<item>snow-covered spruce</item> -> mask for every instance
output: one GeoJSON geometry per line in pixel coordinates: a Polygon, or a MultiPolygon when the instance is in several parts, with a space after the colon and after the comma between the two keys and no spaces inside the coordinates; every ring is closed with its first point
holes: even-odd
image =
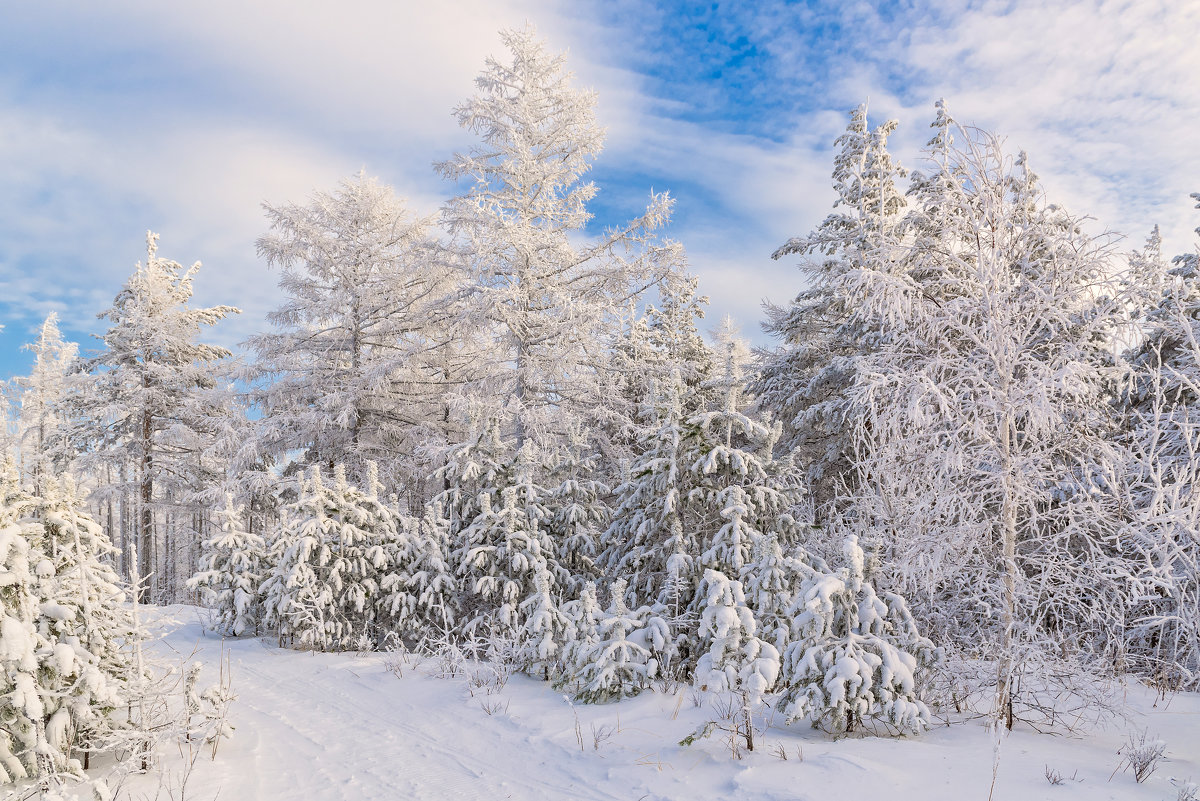
{"type": "Polygon", "coordinates": [[[104,744],[107,732],[116,724],[110,717],[129,696],[128,687],[134,668],[130,647],[137,634],[122,584],[108,560],[115,550],[86,509],[69,476],[61,481],[45,480],[38,511],[42,528],[36,545],[53,567],[53,574],[41,576],[38,632],[47,639],[51,650],[43,660],[42,689],[46,699],[47,735],[51,743],[62,750],[87,750],[104,744]]]}
{"type": "Polygon", "coordinates": [[[695,683],[702,688],[719,692],[726,691],[744,695],[748,704],[755,707],[774,686],[780,672],[780,655],[774,645],[757,637],[757,624],[747,603],[740,581],[730,579],[718,570],[706,569],[703,582],[704,599],[701,609],[700,635],[703,651],[696,668],[695,683]]]}
{"type": "Polygon", "coordinates": [[[387,630],[387,637],[394,641],[417,643],[427,635],[444,633],[453,629],[461,613],[460,586],[449,561],[449,532],[451,522],[444,513],[440,498],[426,505],[420,519],[400,518],[397,539],[391,547],[388,559],[389,568],[380,581],[382,618],[387,630]]]}
{"type": "Polygon", "coordinates": [[[888,327],[864,316],[856,302],[861,271],[887,257],[887,248],[895,243],[906,201],[897,185],[906,173],[888,152],[888,139],[898,125],[891,120],[871,129],[865,104],[851,112],[848,128],[834,143],[838,150],[831,179],[837,196],[835,210],[810,234],[792,238],[773,253],[774,260],[798,254],[805,287],[786,307],[767,305],[766,329],[780,340],[781,348],[767,354],[752,384],[759,408],[769,411],[783,424],[781,452],[794,454],[814,497],[817,515],[823,515],[827,504],[839,502],[843,486],[854,487],[852,427],[859,410],[849,394],[861,368],[856,356],[874,350],[888,335],[888,327]]]}
{"type": "Polygon", "coordinates": [[[263,588],[268,624],[277,628],[281,640],[289,640],[299,647],[317,650],[351,650],[375,648],[384,636],[378,626],[380,579],[387,566],[388,549],[397,537],[397,514],[376,497],[350,486],[341,467],[336,468],[332,487],[323,482],[319,469],[314,466],[296,501],[285,509],[284,523],[275,546],[279,558],[263,588]]]}
{"type": "Polygon", "coordinates": [[[503,483],[482,489],[474,502],[478,504],[478,513],[460,533],[452,554],[452,563],[465,591],[463,630],[476,631],[482,626],[498,627],[515,634],[523,625],[519,605],[537,592],[537,574],[545,570],[550,592],[557,593],[564,582],[565,572],[557,565],[556,550],[544,527],[550,513],[544,505],[545,490],[535,482],[534,475],[540,472],[532,441],[527,440],[517,453],[513,465],[494,476],[503,483]]]}
{"type": "Polygon", "coordinates": [[[543,563],[536,563],[534,575],[534,592],[520,604],[519,611],[522,627],[518,635],[517,661],[527,673],[549,680],[560,665],[560,657],[564,644],[576,638],[573,622],[562,610],[556,597],[552,594],[550,574],[543,563]]]}
{"type": "Polygon", "coordinates": [[[20,410],[17,422],[17,451],[22,472],[31,479],[34,492],[40,494],[45,482],[65,469],[75,456],[67,438],[68,424],[65,402],[72,380],[70,373],[77,359],[78,345],[64,340],[58,326],[58,314],[52,311],[44,320],[36,340],[24,347],[34,353],[34,366],[29,376],[14,378],[13,383],[20,392],[20,410]]]}
{"type": "Polygon", "coordinates": [[[1134,371],[1126,403],[1130,419],[1129,442],[1130,461],[1126,479],[1127,505],[1135,512],[1121,541],[1139,567],[1136,576],[1140,589],[1127,632],[1127,658],[1136,671],[1153,677],[1165,687],[1200,689],[1200,533],[1200,494],[1196,490],[1200,474],[1200,253],[1177,255],[1169,272],[1159,253],[1160,238],[1156,229],[1143,251],[1131,257],[1132,284],[1146,294],[1144,306],[1135,317],[1147,336],[1130,357],[1134,371]]]}
{"type": "Polygon", "coordinates": [[[835,574],[816,574],[804,582],[792,606],[791,642],[784,654],[780,682],[783,693],[782,709],[788,720],[806,719],[832,733],[853,732],[869,720],[879,720],[901,732],[918,733],[929,725],[929,710],[918,697],[919,673],[933,666],[941,656],[930,641],[920,636],[902,598],[887,592],[881,599],[865,573],[866,557],[855,536],[849,534],[842,545],[846,565],[835,574]]]}
{"type": "Polygon", "coordinates": [[[611,494],[610,488],[602,479],[598,454],[590,448],[584,431],[577,426],[569,434],[565,445],[553,461],[545,503],[551,515],[545,524],[551,540],[557,545],[556,561],[569,574],[571,586],[576,589],[587,579],[594,578],[597,572],[596,562],[601,536],[612,514],[604,499],[611,494]]]}
{"type": "Polygon", "coordinates": [[[645,450],[630,466],[627,478],[616,489],[618,502],[604,539],[608,543],[600,561],[608,574],[632,577],[633,589],[641,595],[667,603],[674,599],[681,609],[689,606],[698,577],[690,576],[690,562],[699,552],[695,538],[687,533],[683,524],[683,505],[687,496],[687,474],[686,425],[682,417],[683,381],[678,371],[673,371],[668,380],[655,385],[648,412],[653,423],[644,444],[645,450]],[[667,564],[674,556],[674,574],[667,564]],[[668,591],[668,577],[674,582],[668,591]]]}
{"type": "Polygon", "coordinates": [[[262,620],[260,589],[267,566],[265,540],[245,530],[242,506],[235,506],[232,495],[227,493],[225,506],[216,512],[219,532],[205,543],[204,550],[208,553],[201,568],[187,583],[189,589],[200,591],[204,605],[216,613],[212,623],[214,630],[230,636],[258,633],[262,620]]]}
{"type": "Polygon", "coordinates": [[[574,664],[568,666],[577,698],[586,703],[602,703],[640,694],[657,674],[659,665],[655,653],[666,646],[669,633],[665,622],[652,614],[648,607],[641,607],[635,611],[630,610],[625,598],[626,586],[624,579],[618,579],[610,586],[611,598],[609,608],[596,619],[596,641],[591,647],[577,647],[573,650],[574,664]]]}

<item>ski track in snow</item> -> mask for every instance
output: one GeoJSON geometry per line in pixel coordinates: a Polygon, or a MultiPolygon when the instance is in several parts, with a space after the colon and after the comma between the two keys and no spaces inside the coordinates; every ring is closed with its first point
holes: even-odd
{"type": "MultiPolygon", "coordinates": [[[[226,640],[235,699],[229,713],[236,730],[212,762],[203,754],[187,784],[187,801],[476,801],[712,801],[741,798],[763,801],[835,801],[840,798],[941,801],[987,798],[991,766],[991,735],[976,723],[937,728],[916,739],[850,738],[835,742],[803,726],[769,727],[758,735],[759,750],[735,762],[718,736],[685,749],[675,743],[711,716],[711,706],[695,707],[686,688],[673,697],[650,692],[618,704],[571,707],[545,683],[516,674],[496,696],[471,695],[464,679],[437,680],[410,663],[399,678],[386,667],[387,655],[313,654],[278,649],[271,639],[226,640]],[[592,725],[613,727],[613,735],[594,748],[592,725]],[[485,699],[506,707],[489,716],[480,706],[485,699]],[[777,744],[791,754],[788,762],[771,755],[777,744]],[[585,742],[582,750],[574,732],[577,719],[585,742]]],[[[1200,781],[1200,694],[1182,694],[1155,709],[1151,692],[1132,688],[1136,703],[1130,719],[1075,739],[1016,732],[1004,743],[996,801],[1161,801],[1178,797],[1170,779],[1200,781]],[[1116,768],[1127,731],[1147,729],[1168,743],[1168,761],[1143,785],[1116,768]],[[1051,787],[1044,776],[1046,766],[1082,780],[1051,787]]],[[[197,609],[171,606],[158,623],[164,637],[150,645],[153,653],[175,665],[185,659],[202,661],[201,688],[215,682],[223,643],[201,629],[197,609]]],[[[136,777],[128,788],[130,800],[155,799],[157,776],[136,777]]],[[[161,769],[178,777],[181,762],[166,748],[161,769]]]]}

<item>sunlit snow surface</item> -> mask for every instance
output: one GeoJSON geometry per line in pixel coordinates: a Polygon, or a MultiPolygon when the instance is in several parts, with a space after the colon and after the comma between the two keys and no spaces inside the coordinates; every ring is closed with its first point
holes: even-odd
{"type": "MultiPolygon", "coordinates": [[[[607,706],[572,706],[547,684],[517,674],[496,694],[470,688],[466,679],[433,678],[433,664],[407,663],[399,676],[386,666],[396,659],[385,654],[311,654],[278,649],[270,637],[226,641],[237,699],[231,709],[234,737],[221,745],[215,762],[201,756],[188,780],[186,798],[206,801],[442,799],[459,800],[703,801],[709,799],[828,801],[857,798],[961,801],[987,798],[992,764],[991,737],[979,720],[939,727],[916,739],[848,738],[836,742],[802,724],[785,727],[768,715],[754,752],[734,761],[719,735],[686,748],[676,743],[714,716],[714,699],[683,687],[674,695],[651,693],[607,706]],[[773,754],[780,745],[789,757],[785,762],[773,754]]],[[[1170,779],[1200,781],[1200,694],[1179,694],[1155,707],[1152,691],[1130,686],[1131,716],[1079,738],[1016,731],[1005,739],[996,799],[1176,800],[1179,790],[1170,779]],[[1167,758],[1144,784],[1136,784],[1129,770],[1114,771],[1123,758],[1117,753],[1133,729],[1145,729],[1167,743],[1167,758]],[[1061,785],[1051,786],[1045,778],[1047,765],[1065,778],[1061,785]]],[[[205,663],[200,685],[216,681],[221,640],[202,630],[201,610],[179,606],[155,610],[162,638],[151,646],[155,655],[178,664],[187,658],[205,663]]],[[[178,783],[183,765],[178,754],[167,752],[161,761],[162,775],[137,776],[124,786],[130,798],[154,797],[161,781],[178,783]]]]}

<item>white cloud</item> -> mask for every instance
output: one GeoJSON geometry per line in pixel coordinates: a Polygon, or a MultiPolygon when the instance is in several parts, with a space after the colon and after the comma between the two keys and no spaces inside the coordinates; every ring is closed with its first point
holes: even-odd
{"type": "Polygon", "coordinates": [[[1073,3],[989,3],[958,16],[951,27],[917,29],[902,57],[920,71],[914,83],[928,97],[946,96],[955,116],[1006,135],[1013,147],[1029,150],[1031,162],[1052,193],[1077,213],[1087,213],[1130,237],[1129,247],[1138,246],[1154,223],[1162,224],[1168,253],[1191,249],[1196,222],[1186,195],[1200,189],[1200,148],[1195,147],[1195,131],[1200,129],[1200,90],[1194,77],[1200,73],[1200,4],[1170,0],[1087,0],[1073,3]]]}

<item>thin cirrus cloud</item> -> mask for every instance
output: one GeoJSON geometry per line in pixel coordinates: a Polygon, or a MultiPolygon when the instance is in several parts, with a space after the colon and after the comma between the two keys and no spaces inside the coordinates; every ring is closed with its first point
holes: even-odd
{"type": "Polygon", "coordinates": [[[253,241],[265,226],[260,203],[298,201],[361,168],[395,186],[417,213],[430,214],[453,189],[434,174],[431,163],[471,144],[449,113],[469,92],[486,54],[499,54],[498,29],[534,22],[553,50],[565,50],[579,85],[595,87],[609,139],[592,175],[602,191],[594,204],[597,227],[635,216],[651,190],[670,190],[678,202],[670,235],[683,241],[716,317],[730,312],[756,338],[761,300],[784,301],[800,287],[794,264],[771,262],[769,255],[781,242],[816,225],[829,209],[832,145],[850,108],[869,98],[873,119],[900,118],[894,149],[907,167],[916,165],[934,100],[943,95],[958,118],[1006,134],[1013,148],[1025,148],[1054,197],[1130,235],[1135,248],[1153,223],[1162,224],[1169,254],[1191,248],[1196,217],[1186,196],[1200,170],[1200,150],[1192,146],[1200,110],[1193,78],[1200,67],[1200,6],[1175,2],[966,2],[690,4],[641,0],[582,0],[569,6],[534,0],[424,4],[360,0],[338,4],[216,1],[195,7],[149,2],[115,2],[102,5],[30,4],[8,9],[0,34],[0,293],[0,371],[21,372],[27,360],[16,351],[50,309],[76,339],[99,329],[94,316],[106,306],[143,251],[146,228],[161,231],[163,256],[206,264],[196,283],[198,303],[238,303],[246,313],[222,324],[214,337],[229,345],[264,327],[264,314],[278,302],[275,278],[255,257],[253,241]]]}

